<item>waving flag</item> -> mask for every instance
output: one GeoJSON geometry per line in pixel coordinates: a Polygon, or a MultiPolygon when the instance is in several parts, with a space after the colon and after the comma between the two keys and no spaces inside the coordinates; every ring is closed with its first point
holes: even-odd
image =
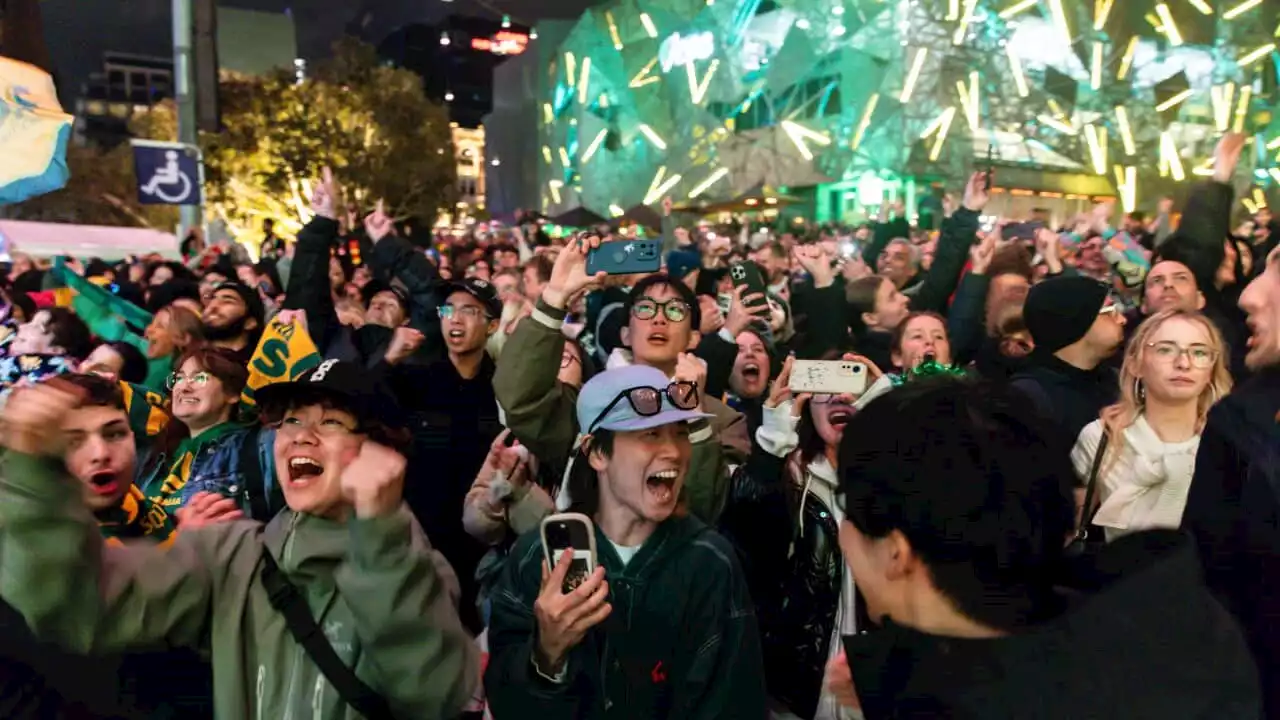
{"type": "Polygon", "coordinates": [[[0,205],[14,203],[62,188],[70,177],[65,155],[72,128],[73,117],[64,113],[57,99],[53,81],[50,75],[37,67],[0,56],[0,156],[5,159],[0,165],[0,205]]]}

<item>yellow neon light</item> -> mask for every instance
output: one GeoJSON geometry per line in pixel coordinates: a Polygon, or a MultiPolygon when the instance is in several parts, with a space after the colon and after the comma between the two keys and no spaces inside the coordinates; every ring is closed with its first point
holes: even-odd
{"type": "Polygon", "coordinates": [[[1265,146],[1267,150],[1280,149],[1280,136],[1278,136],[1265,146]]]}
{"type": "Polygon", "coordinates": [[[1115,111],[1116,112],[1117,124],[1120,130],[1123,147],[1126,155],[1131,156],[1136,155],[1136,148],[1132,134],[1130,124],[1127,115],[1127,109],[1123,106],[1116,106],[1115,111]]]}
{"type": "MultiPolygon", "coordinates": [[[[658,201],[672,189],[681,181],[682,176],[677,173],[662,181],[661,184],[651,188],[651,192],[645,197],[644,204],[650,205],[658,201]]],[[[660,172],[666,169],[661,167],[660,172]]]]}
{"type": "Polygon", "coordinates": [[[1048,0],[1051,12],[1055,25],[1062,34],[1067,46],[1070,47],[1072,43],[1072,36],[1063,7],[1062,0],[1048,0]]]}
{"type": "Polygon", "coordinates": [[[1240,200],[1250,214],[1257,214],[1258,209],[1251,199],[1247,198],[1243,198],[1240,200]]]}
{"type": "Polygon", "coordinates": [[[1096,174],[1105,175],[1107,162],[1106,129],[1097,127],[1092,124],[1085,124],[1085,136],[1089,152],[1096,174]]]}
{"type": "Polygon", "coordinates": [[[579,103],[583,105],[587,104],[587,99],[589,87],[589,76],[591,65],[591,58],[587,56],[583,58],[581,66],[581,73],[578,85],[579,99],[579,103]]]}
{"type": "Polygon", "coordinates": [[[588,146],[582,156],[581,161],[584,165],[591,159],[602,144],[606,137],[608,132],[607,128],[600,130],[598,134],[588,146]]]}
{"type": "Polygon", "coordinates": [[[1121,63],[1117,73],[1117,80],[1124,80],[1131,68],[1139,42],[1139,38],[1136,34],[1130,40],[1122,57],[1121,63]]]}
{"type": "Polygon", "coordinates": [[[1243,132],[1244,124],[1251,99],[1252,87],[1248,85],[1241,86],[1232,129],[1235,133],[1243,132]]]}
{"type": "Polygon", "coordinates": [[[936,117],[923,129],[919,135],[920,139],[925,139],[933,135],[940,127],[948,110],[944,110],[936,117]]]}
{"type": "Polygon", "coordinates": [[[609,211],[613,217],[618,217],[626,213],[621,207],[616,204],[609,204],[609,211]]]}
{"type": "Polygon", "coordinates": [[[1036,117],[1041,123],[1046,125],[1066,134],[1074,136],[1078,134],[1078,129],[1072,125],[1064,122],[1057,118],[1045,114],[1041,114],[1036,117]]]}
{"type": "Polygon", "coordinates": [[[719,59],[713,59],[705,74],[700,84],[697,80],[693,62],[686,63],[686,67],[689,84],[692,103],[697,106],[704,100],[712,78],[718,68],[719,63],[719,59]]]}
{"type": "Polygon", "coordinates": [[[1037,5],[1038,0],[1020,0],[1020,1],[1000,12],[998,16],[1002,19],[1008,19],[1037,5]]]}
{"type": "Polygon", "coordinates": [[[956,112],[955,106],[950,106],[944,114],[944,118],[934,139],[934,143],[929,156],[930,162],[936,162],[940,156],[941,150],[956,112]]]}
{"type": "Polygon", "coordinates": [[[1006,45],[1006,52],[1018,92],[1021,97],[1027,97],[1029,94],[1029,88],[1023,70],[1021,63],[1014,50],[1012,45],[1006,45]]]}
{"type": "Polygon", "coordinates": [[[860,145],[863,139],[877,105],[879,94],[872,94],[869,99],[854,135],[851,145],[851,149],[856,150],[860,145]]]}
{"type": "Polygon", "coordinates": [[[805,160],[813,160],[813,154],[809,149],[805,140],[810,140],[824,146],[828,145],[832,142],[829,136],[811,130],[790,120],[783,120],[780,124],[797,149],[805,160]]]}
{"type": "Polygon", "coordinates": [[[699,196],[708,190],[716,183],[725,177],[729,174],[729,169],[721,167],[714,172],[707,178],[692,189],[687,198],[693,199],[699,196]]]}
{"type": "Polygon", "coordinates": [[[641,13],[639,17],[642,24],[646,32],[650,38],[656,38],[658,34],[657,30],[650,16],[646,13],[641,13]]]}
{"type": "Polygon", "coordinates": [[[1091,85],[1092,89],[1097,90],[1100,88],[1102,79],[1103,51],[1103,44],[1098,41],[1094,41],[1092,51],[1091,76],[1091,85]]]}
{"type": "Polygon", "coordinates": [[[947,21],[954,21],[958,19],[959,15],[959,0],[949,0],[948,7],[948,12],[946,18],[947,21]]]}
{"type": "Polygon", "coordinates": [[[1255,205],[1260,209],[1264,209],[1268,207],[1264,193],[1259,187],[1253,187],[1253,197],[1255,205]]]}
{"type": "Polygon", "coordinates": [[[1114,4],[1114,0],[1095,0],[1094,31],[1102,31],[1114,4]]]}
{"type": "Polygon", "coordinates": [[[1133,166],[1128,166],[1124,169],[1125,177],[1125,181],[1119,185],[1120,192],[1123,210],[1126,212],[1133,212],[1136,208],[1136,168],[1133,166]]]}
{"type": "Polygon", "coordinates": [[[1163,162],[1167,162],[1169,172],[1174,180],[1180,182],[1185,180],[1185,173],[1178,150],[1170,133],[1166,131],[1161,134],[1161,153],[1163,157],[1163,162]]]}
{"type": "Polygon", "coordinates": [[[1274,51],[1276,48],[1276,43],[1268,43],[1248,53],[1237,60],[1238,67],[1245,67],[1259,60],[1274,51]]]}
{"type": "Polygon", "coordinates": [[[554,112],[550,103],[543,103],[543,116],[545,124],[551,124],[554,120],[554,112]]]}
{"type": "Polygon", "coordinates": [[[973,19],[974,11],[976,7],[977,0],[964,0],[964,10],[961,16],[959,24],[953,36],[953,45],[959,45],[963,42],[968,26],[973,19]]]}
{"type": "Polygon", "coordinates": [[[617,26],[611,11],[606,11],[605,15],[612,41],[616,50],[622,50],[623,46],[617,26]]]}
{"type": "Polygon", "coordinates": [[[558,151],[562,166],[567,167],[571,164],[570,159],[564,146],[560,146],[558,151]]]}
{"type": "Polygon", "coordinates": [[[658,63],[658,58],[655,56],[650,62],[646,64],[636,76],[630,80],[629,87],[634,88],[638,88],[651,83],[658,82],[662,77],[649,74],[658,63]]]}
{"type": "Polygon", "coordinates": [[[1125,174],[1124,167],[1116,164],[1113,168],[1117,187],[1122,187],[1125,183],[1125,174]]]}
{"type": "Polygon", "coordinates": [[[1223,19],[1229,21],[1234,19],[1240,15],[1256,7],[1262,3],[1262,0],[1246,0],[1223,13],[1223,19]]]}
{"type": "Polygon", "coordinates": [[[979,128],[980,120],[980,104],[978,94],[979,77],[977,71],[970,71],[968,86],[964,81],[957,81],[956,84],[962,108],[971,129],[976,132],[979,128]]]}
{"type": "Polygon", "coordinates": [[[1163,31],[1173,46],[1180,46],[1183,42],[1181,35],[1173,19],[1167,4],[1160,3],[1155,6],[1155,11],[1160,20],[1163,31]]]}
{"type": "Polygon", "coordinates": [[[1200,12],[1205,15],[1213,15],[1213,9],[1203,0],[1188,0],[1192,6],[1196,8],[1200,12]]]}
{"type": "Polygon", "coordinates": [[[666,151],[667,145],[663,139],[647,124],[641,124],[637,127],[640,131],[657,149],[666,151]]]}
{"type": "Polygon", "coordinates": [[[1280,169],[1275,168],[1273,167],[1268,170],[1269,175],[1280,185],[1280,169]]]}
{"type": "Polygon", "coordinates": [[[1171,97],[1156,107],[1157,112],[1164,112],[1172,108],[1186,100],[1193,94],[1193,90],[1188,88],[1171,97]]]}
{"type": "Polygon", "coordinates": [[[552,162],[552,156],[551,151],[549,147],[544,145],[541,149],[546,164],[550,165],[552,162]]]}
{"type": "Polygon", "coordinates": [[[562,202],[561,195],[559,191],[563,184],[561,181],[554,180],[549,182],[549,187],[554,203],[558,205],[562,202]]]}
{"type": "Polygon", "coordinates": [[[900,102],[905,103],[909,101],[922,70],[926,58],[928,54],[928,48],[922,46],[916,52],[911,66],[905,79],[903,88],[900,98],[900,102]]]}
{"type": "Polygon", "coordinates": [[[566,80],[567,84],[570,88],[574,88],[576,81],[576,60],[573,52],[566,52],[565,55],[566,80]]]}
{"type": "Polygon", "coordinates": [[[1228,82],[1223,85],[1211,87],[1211,104],[1215,121],[1215,127],[1220,132],[1226,132],[1230,125],[1235,86],[1233,82],[1228,82]]]}

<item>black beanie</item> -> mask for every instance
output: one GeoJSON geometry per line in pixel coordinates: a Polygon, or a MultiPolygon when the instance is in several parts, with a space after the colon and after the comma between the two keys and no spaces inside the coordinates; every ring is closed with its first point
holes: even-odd
{"type": "Polygon", "coordinates": [[[216,286],[215,291],[228,290],[235,292],[240,296],[246,307],[246,318],[253,318],[257,321],[259,329],[263,328],[265,317],[265,309],[262,299],[256,290],[242,283],[235,281],[226,281],[216,286]]]}
{"type": "Polygon", "coordinates": [[[1082,339],[1089,331],[1107,300],[1108,289],[1105,284],[1087,277],[1075,276],[1048,279],[1032,287],[1025,303],[1023,312],[1025,323],[1038,351],[1055,352],[1082,339]]]}

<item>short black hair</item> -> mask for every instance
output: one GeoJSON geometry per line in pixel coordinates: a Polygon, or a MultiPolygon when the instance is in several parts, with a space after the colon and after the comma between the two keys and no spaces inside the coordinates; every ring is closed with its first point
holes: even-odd
{"type": "Polygon", "coordinates": [[[649,290],[655,287],[664,286],[670,287],[690,308],[691,327],[695,332],[701,327],[701,315],[699,303],[695,294],[684,282],[673,278],[668,274],[659,272],[647,276],[638,282],[632,289],[627,298],[624,309],[626,318],[630,318],[633,305],[644,297],[649,290]]]}
{"type": "Polygon", "coordinates": [[[597,428],[575,453],[572,459],[573,465],[566,480],[571,501],[569,510],[591,516],[599,509],[599,481],[597,471],[590,465],[589,458],[591,453],[598,450],[606,457],[612,457],[615,436],[613,431],[603,428],[597,428]]]}
{"type": "Polygon", "coordinates": [[[930,573],[933,584],[963,615],[992,628],[1010,631],[1041,620],[1059,609],[1053,587],[1075,519],[1074,474],[1067,445],[1030,410],[1022,395],[1006,385],[938,376],[909,383],[870,402],[846,426],[839,454],[839,491],[848,521],[864,535],[881,539],[896,530],[902,533],[930,573]]]}
{"type": "Polygon", "coordinates": [[[106,344],[122,357],[122,367],[119,379],[126,382],[137,384],[145,382],[149,369],[147,359],[139,349],[124,341],[114,341],[106,344]]]}

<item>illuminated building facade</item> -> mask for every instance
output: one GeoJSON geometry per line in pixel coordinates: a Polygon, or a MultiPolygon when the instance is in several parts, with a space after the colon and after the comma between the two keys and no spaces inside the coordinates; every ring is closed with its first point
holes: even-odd
{"type": "Polygon", "coordinates": [[[726,199],[764,183],[804,196],[819,219],[852,218],[886,194],[906,198],[909,208],[936,181],[955,189],[992,149],[998,184],[1009,190],[1005,202],[1030,195],[1086,203],[1100,196],[1118,196],[1127,209],[1211,170],[1207,164],[1220,132],[1234,128],[1253,135],[1246,161],[1260,195],[1280,185],[1279,0],[613,0],[586,12],[548,55],[537,76],[537,194],[544,212],[555,213],[583,205],[601,214],[634,205],[726,199]]]}

